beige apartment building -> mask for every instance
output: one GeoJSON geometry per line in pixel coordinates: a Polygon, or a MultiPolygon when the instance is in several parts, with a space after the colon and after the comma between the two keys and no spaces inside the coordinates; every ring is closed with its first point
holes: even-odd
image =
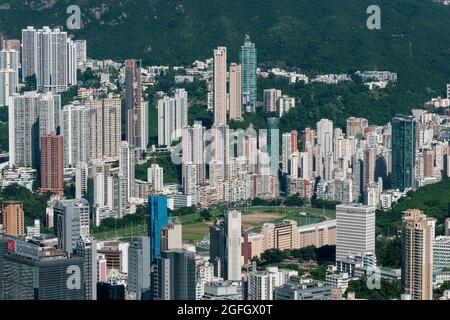
{"type": "Polygon", "coordinates": [[[402,248],[402,286],[405,294],[410,295],[413,300],[432,300],[433,296],[432,280],[433,272],[433,243],[435,236],[435,228],[436,220],[432,218],[428,218],[423,212],[417,209],[410,209],[404,212],[403,221],[402,248]]]}

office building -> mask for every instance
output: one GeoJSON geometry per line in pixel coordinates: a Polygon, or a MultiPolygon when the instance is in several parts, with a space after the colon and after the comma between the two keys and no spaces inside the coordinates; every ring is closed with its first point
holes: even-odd
{"type": "Polygon", "coordinates": [[[75,256],[69,257],[59,250],[16,240],[8,240],[8,252],[3,259],[3,294],[5,300],[85,300],[85,288],[83,285],[85,277],[85,272],[83,262],[83,258],[75,256]]]}
{"type": "Polygon", "coordinates": [[[129,248],[128,259],[128,292],[133,295],[134,300],[141,300],[144,298],[144,294],[150,290],[150,238],[142,236],[138,238],[135,242],[131,244],[129,248]]]}
{"type": "Polygon", "coordinates": [[[74,255],[83,259],[83,263],[85,276],[82,285],[84,286],[85,300],[97,300],[97,277],[98,273],[97,254],[97,241],[91,238],[87,239],[80,236],[77,241],[74,250],[74,255]]]}
{"type": "Polygon", "coordinates": [[[443,271],[443,269],[450,267],[450,236],[437,236],[433,242],[433,271],[436,272],[443,271]]]}
{"type": "Polygon", "coordinates": [[[227,123],[227,47],[219,47],[214,50],[214,84],[213,82],[214,90],[214,123],[217,125],[223,125],[227,123]]]}
{"type": "Polygon", "coordinates": [[[241,212],[233,210],[235,211],[230,211],[225,214],[224,224],[225,246],[225,252],[224,271],[225,279],[228,280],[241,281],[241,269],[242,265],[241,260],[241,212]]]}
{"type": "Polygon", "coordinates": [[[270,174],[275,176],[278,175],[279,165],[280,143],[280,120],[277,118],[267,118],[267,126],[268,130],[267,137],[267,152],[270,158],[270,174]]]}
{"type": "Polygon", "coordinates": [[[87,243],[89,239],[90,233],[89,204],[86,200],[83,199],[79,200],[57,200],[53,207],[54,233],[58,240],[58,248],[70,254],[75,250],[80,237],[87,243]]]}
{"type": "Polygon", "coordinates": [[[435,228],[436,220],[432,218],[428,218],[422,211],[415,209],[410,209],[404,212],[403,221],[402,244],[402,288],[404,293],[410,295],[413,300],[433,300],[432,278],[433,274],[433,242],[435,238],[435,228]]]}
{"type": "Polygon", "coordinates": [[[299,248],[303,248],[309,246],[313,246],[317,248],[329,245],[336,245],[336,220],[330,220],[318,223],[302,226],[298,228],[299,236],[299,248]]]}
{"type": "Polygon", "coordinates": [[[310,301],[315,300],[331,300],[331,287],[327,286],[321,281],[310,279],[304,279],[297,277],[291,277],[291,279],[281,287],[275,288],[274,293],[274,300],[306,300],[310,301]]]}
{"type": "Polygon", "coordinates": [[[349,204],[347,205],[338,205],[336,208],[336,260],[338,261],[350,255],[370,253],[375,254],[375,207],[364,206],[359,204],[349,204]]]}
{"type": "Polygon", "coordinates": [[[182,224],[177,220],[172,222],[171,222],[165,227],[161,229],[161,251],[165,251],[175,249],[182,249],[182,224]]]}
{"type": "Polygon", "coordinates": [[[123,284],[120,284],[112,282],[98,282],[97,285],[97,300],[102,301],[121,301],[125,300],[125,288],[123,284]]]}
{"type": "Polygon", "coordinates": [[[274,297],[273,294],[276,287],[280,287],[289,281],[290,277],[298,276],[298,272],[293,270],[283,269],[278,269],[278,267],[267,267],[266,271],[254,272],[249,273],[248,278],[247,284],[248,290],[248,300],[273,300],[274,297]]]}
{"type": "Polygon", "coordinates": [[[167,196],[163,195],[150,195],[148,201],[148,211],[149,215],[148,226],[148,234],[150,238],[150,263],[155,263],[155,259],[160,256],[161,240],[161,231],[169,222],[167,207],[167,196]]]}
{"type": "Polygon", "coordinates": [[[5,235],[15,237],[19,237],[25,234],[25,222],[24,215],[23,206],[22,202],[10,201],[3,201],[2,204],[2,222],[3,228],[5,235]]]}
{"type": "Polygon", "coordinates": [[[50,192],[61,197],[64,193],[63,176],[63,169],[64,165],[63,156],[63,136],[57,136],[53,131],[49,135],[41,137],[41,183],[40,192],[50,192]]]}
{"type": "Polygon", "coordinates": [[[162,251],[160,256],[156,258],[155,283],[154,298],[157,300],[196,300],[196,281],[197,273],[196,268],[195,253],[184,249],[172,249],[174,250],[162,251]]]}
{"type": "Polygon", "coordinates": [[[282,251],[287,250],[297,249],[299,246],[299,234],[297,224],[294,220],[286,220],[281,223],[277,224],[271,223],[267,223],[263,224],[262,228],[263,240],[263,250],[266,250],[274,248],[282,251]]]}
{"type": "Polygon", "coordinates": [[[400,115],[393,118],[392,123],[392,189],[399,189],[402,193],[405,189],[414,188],[415,157],[416,151],[416,125],[413,116],[408,116],[400,115]]]}

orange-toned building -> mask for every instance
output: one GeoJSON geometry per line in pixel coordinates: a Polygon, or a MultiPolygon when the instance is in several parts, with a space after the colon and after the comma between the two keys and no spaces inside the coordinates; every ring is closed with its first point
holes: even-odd
{"type": "Polygon", "coordinates": [[[11,236],[18,237],[25,234],[25,226],[23,206],[21,202],[10,201],[6,201],[2,203],[2,212],[3,226],[6,235],[11,236]]]}

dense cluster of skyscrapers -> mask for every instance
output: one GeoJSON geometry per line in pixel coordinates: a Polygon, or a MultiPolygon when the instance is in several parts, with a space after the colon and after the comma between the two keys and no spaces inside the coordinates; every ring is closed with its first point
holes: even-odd
{"type": "MultiPolygon", "coordinates": [[[[376,257],[375,213],[377,209],[388,209],[410,190],[450,177],[449,117],[424,110],[413,110],[412,115],[397,115],[385,126],[370,125],[365,118],[347,118],[345,129],[338,128],[331,120],[321,119],[314,128],[280,133],[280,118],[296,107],[295,99],[274,88],[264,90],[262,108],[273,116],[266,119],[266,129],[257,131],[251,126],[245,130],[231,130],[229,124],[243,121],[245,113],[258,111],[257,82],[257,49],[247,36],[240,50],[238,62],[228,64],[227,47],[215,48],[211,62],[205,64],[205,76],[214,116],[210,130],[201,121],[189,122],[189,92],[181,88],[157,94],[157,145],[151,148],[153,153],[171,151],[173,161],[181,167],[181,186],[164,185],[164,168],[146,154],[149,149],[149,105],[144,98],[144,68],[140,60],[130,59],[121,64],[103,60],[98,68],[102,89],[78,88],[77,96],[69,102],[63,102],[62,95],[72,86],[77,85],[77,69],[87,70],[86,41],[72,39],[61,29],[27,27],[22,32],[22,41],[2,41],[0,53],[0,104],[8,107],[9,139],[9,171],[17,175],[38,172],[40,193],[51,193],[44,226],[54,231],[52,236],[41,234],[39,219],[31,226],[25,226],[25,214],[22,202],[6,201],[1,205],[0,264],[0,299],[59,299],[82,300],[134,299],[174,300],[218,299],[281,300],[327,299],[342,297],[351,279],[378,274],[387,278],[402,278],[403,299],[431,299],[435,277],[450,278],[444,270],[450,265],[450,237],[435,237],[435,220],[416,209],[407,210],[403,216],[401,274],[380,270],[376,257]],[[303,227],[293,220],[262,224],[258,232],[244,229],[241,211],[225,210],[224,215],[209,226],[206,254],[183,242],[181,221],[170,216],[167,210],[193,206],[206,209],[219,204],[244,204],[255,198],[271,200],[282,196],[315,197],[340,203],[336,208],[336,218],[303,227]],[[323,282],[299,276],[296,271],[273,267],[258,272],[254,260],[270,249],[288,250],[336,245],[336,259],[323,282]],[[137,212],[140,205],[147,205],[147,235],[132,235],[126,240],[97,241],[91,233],[91,224],[99,227],[105,219],[117,219],[137,212]],[[145,181],[136,179],[136,165],[151,161],[145,181]],[[109,71],[112,65],[118,72],[118,83],[124,90],[112,90],[109,71]],[[69,180],[74,186],[74,199],[67,199],[65,185],[69,180]],[[125,129],[122,129],[122,100],[124,104],[125,129]]],[[[445,231],[450,234],[450,221],[445,231]]]]}

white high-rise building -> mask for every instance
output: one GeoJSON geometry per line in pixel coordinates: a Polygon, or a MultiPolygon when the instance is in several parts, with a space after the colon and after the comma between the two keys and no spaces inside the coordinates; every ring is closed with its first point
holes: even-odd
{"type": "Polygon", "coordinates": [[[9,109],[9,143],[10,167],[16,166],[29,167],[36,167],[39,162],[39,152],[40,140],[39,138],[41,133],[48,133],[52,130],[54,131],[59,125],[59,119],[61,99],[59,95],[47,94],[42,94],[35,92],[27,92],[22,95],[13,95],[9,109]]]}
{"type": "Polygon", "coordinates": [[[60,97],[59,95],[55,95],[50,92],[49,93],[40,95],[38,102],[39,129],[39,135],[44,136],[49,134],[53,131],[55,133],[60,125],[60,118],[59,120],[61,110],[60,97]]]}
{"type": "MultiPolygon", "coordinates": [[[[146,151],[149,143],[149,119],[148,114],[149,116],[148,102],[144,100],[141,104],[141,145],[140,147],[142,151],[146,151]]],[[[119,138],[120,136],[120,131],[119,132],[119,138]]],[[[120,111],[120,106],[118,110],[120,111]]],[[[186,114],[186,118],[187,120],[187,116],[186,114]]],[[[120,125],[119,128],[120,129],[120,125]]]]}
{"type": "Polygon", "coordinates": [[[282,153],[281,157],[282,163],[282,172],[284,173],[288,173],[289,171],[289,164],[292,153],[291,138],[291,134],[289,133],[283,133],[282,138],[282,153]]]}
{"type": "Polygon", "coordinates": [[[14,71],[14,79],[12,83],[14,83],[16,91],[15,90],[16,93],[19,87],[19,64],[20,66],[19,55],[20,55],[18,51],[13,49],[8,49],[10,50],[1,50],[0,53],[0,70],[5,69],[9,69],[14,71]]]}
{"type": "Polygon", "coordinates": [[[287,113],[292,109],[295,108],[295,99],[294,97],[290,97],[286,95],[284,95],[278,98],[277,105],[278,115],[280,118],[287,113]]]}
{"type": "Polygon", "coordinates": [[[150,185],[151,190],[157,192],[162,192],[164,187],[164,179],[163,181],[164,174],[163,176],[164,171],[162,167],[161,167],[157,164],[152,164],[150,168],[148,168],[148,182],[150,185]]]}
{"type": "Polygon", "coordinates": [[[1,69],[0,72],[0,106],[8,106],[12,103],[11,102],[13,96],[17,91],[17,86],[16,82],[17,76],[15,71],[11,69],[1,69]]]}
{"type": "Polygon", "coordinates": [[[77,49],[75,43],[69,37],[67,40],[67,68],[68,88],[72,85],[77,85],[77,49]]]}
{"type": "Polygon", "coordinates": [[[317,142],[320,147],[320,151],[323,158],[326,154],[332,153],[333,149],[333,122],[327,119],[321,119],[317,124],[317,142]]]}
{"type": "Polygon", "coordinates": [[[85,197],[87,190],[87,181],[89,174],[89,168],[87,163],[79,162],[75,170],[75,178],[76,190],[76,194],[75,198],[78,199],[82,199],[85,197]]]}
{"type": "Polygon", "coordinates": [[[183,185],[186,186],[185,180],[186,180],[187,171],[186,166],[190,163],[196,166],[195,175],[196,179],[195,184],[198,185],[203,185],[205,181],[206,170],[205,155],[205,142],[204,138],[205,128],[203,126],[201,121],[196,121],[193,126],[189,127],[184,127],[182,130],[182,175],[183,185]]]}
{"type": "Polygon", "coordinates": [[[214,123],[218,125],[223,125],[227,123],[227,47],[219,47],[214,50],[214,116],[214,123]]]}
{"type": "Polygon", "coordinates": [[[347,204],[345,205],[338,205],[336,208],[336,218],[337,222],[336,233],[336,260],[339,261],[350,255],[354,256],[368,253],[375,254],[375,207],[371,207],[358,204],[347,204]]]}
{"type": "Polygon", "coordinates": [[[135,173],[135,156],[134,147],[130,146],[127,141],[122,141],[121,144],[120,154],[119,169],[119,174],[123,180],[123,189],[124,203],[128,203],[130,198],[134,197],[134,193],[135,187],[134,189],[135,173]]]}
{"type": "Polygon", "coordinates": [[[242,280],[241,271],[242,266],[241,247],[241,212],[233,210],[235,211],[230,211],[225,214],[225,219],[224,223],[225,227],[226,245],[226,262],[225,260],[227,275],[227,280],[240,281],[242,280]]]}
{"type": "Polygon", "coordinates": [[[93,159],[99,159],[106,158],[117,159],[119,155],[120,144],[121,140],[121,101],[119,96],[110,96],[109,97],[101,100],[95,99],[90,99],[86,100],[86,106],[89,110],[90,114],[90,157],[93,159]]]}
{"type": "Polygon", "coordinates": [[[198,166],[191,162],[190,162],[186,164],[185,165],[185,176],[183,180],[183,186],[184,194],[194,196],[194,200],[196,198],[197,192],[197,170],[198,166]]]}
{"type": "Polygon", "coordinates": [[[253,272],[249,273],[248,284],[248,300],[274,300],[274,288],[282,286],[289,280],[291,276],[298,276],[298,272],[293,270],[283,269],[278,269],[278,267],[267,267],[266,271],[257,272],[253,272]]]}
{"type": "Polygon", "coordinates": [[[79,104],[72,104],[64,106],[62,113],[61,135],[64,137],[64,163],[65,167],[76,166],[80,163],[87,163],[91,159],[90,154],[90,133],[91,121],[89,109],[83,105],[79,104]]]}
{"type": "Polygon", "coordinates": [[[299,169],[300,157],[300,153],[298,152],[294,152],[291,156],[290,164],[289,169],[289,175],[294,178],[297,178],[299,175],[299,169]]]}
{"type": "Polygon", "coordinates": [[[174,98],[166,97],[158,101],[158,144],[163,145],[170,146],[172,142],[182,137],[182,128],[188,125],[188,99],[187,92],[183,89],[177,89],[174,98]]]}
{"type": "Polygon", "coordinates": [[[46,26],[36,31],[32,26],[22,31],[22,47],[23,51],[22,58],[22,73],[24,78],[28,77],[35,74],[36,76],[37,87],[38,91],[59,93],[68,90],[69,86],[77,84],[76,47],[72,40],[68,37],[67,33],[58,29],[52,29],[46,26]]]}

